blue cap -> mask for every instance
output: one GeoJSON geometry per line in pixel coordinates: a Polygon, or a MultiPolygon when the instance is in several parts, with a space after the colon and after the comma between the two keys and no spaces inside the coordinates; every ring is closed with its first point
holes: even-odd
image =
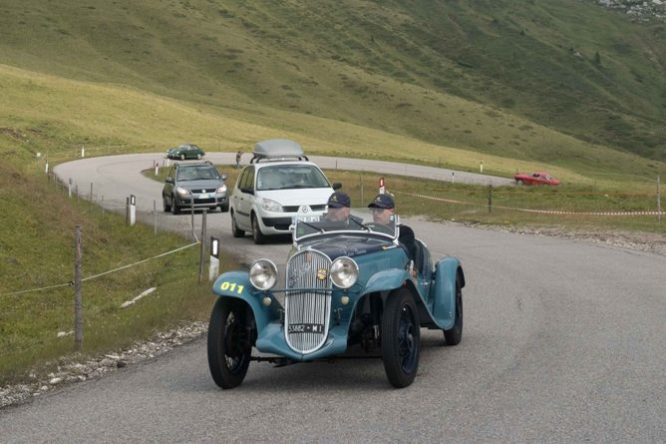
{"type": "Polygon", "coordinates": [[[341,208],[345,207],[349,208],[351,204],[350,197],[345,193],[340,191],[336,191],[330,196],[327,204],[329,208],[341,208]]]}
{"type": "Polygon", "coordinates": [[[391,209],[395,209],[395,204],[393,199],[390,195],[386,194],[378,194],[374,199],[368,206],[370,208],[391,209]]]}

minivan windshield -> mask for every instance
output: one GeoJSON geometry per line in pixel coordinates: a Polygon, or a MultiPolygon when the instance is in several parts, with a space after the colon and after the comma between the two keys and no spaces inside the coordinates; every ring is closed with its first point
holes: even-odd
{"type": "Polygon", "coordinates": [[[259,169],[256,185],[257,191],[268,190],[279,190],[305,188],[330,188],[330,184],[322,172],[317,168],[311,165],[290,165],[280,164],[282,165],[266,166],[259,169]]]}

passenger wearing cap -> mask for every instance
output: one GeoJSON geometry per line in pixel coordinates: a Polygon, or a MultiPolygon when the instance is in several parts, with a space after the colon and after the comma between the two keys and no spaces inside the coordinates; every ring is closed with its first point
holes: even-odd
{"type": "Polygon", "coordinates": [[[325,219],[329,221],[347,221],[350,216],[350,209],[351,201],[349,197],[345,192],[337,191],[330,196],[327,204],[329,209],[325,215],[325,219]]]}
{"type": "MultiPolygon", "coordinates": [[[[395,213],[395,204],[393,198],[388,194],[378,194],[368,206],[372,210],[373,220],[375,224],[388,225],[395,213]]],[[[409,259],[413,261],[415,260],[417,246],[414,231],[407,225],[399,224],[399,235],[398,240],[405,248],[409,259]]]]}

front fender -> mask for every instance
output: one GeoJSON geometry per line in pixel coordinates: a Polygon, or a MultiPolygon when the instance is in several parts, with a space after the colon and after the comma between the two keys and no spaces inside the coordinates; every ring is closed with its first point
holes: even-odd
{"type": "Polygon", "coordinates": [[[409,278],[408,272],[403,269],[394,268],[380,271],[372,275],[368,280],[362,293],[362,294],[366,294],[375,292],[388,291],[401,287],[409,278]]]}
{"type": "Polygon", "coordinates": [[[460,285],[464,287],[464,279],[460,262],[455,257],[445,257],[436,264],[436,275],[434,283],[431,289],[431,300],[433,300],[433,317],[440,328],[447,330],[453,327],[455,320],[455,309],[456,281],[459,272],[461,277],[460,285]]]}
{"type": "Polygon", "coordinates": [[[213,291],[218,297],[239,299],[245,301],[253,311],[256,326],[258,331],[262,331],[269,322],[279,319],[279,304],[270,291],[266,292],[262,292],[255,289],[251,284],[249,280],[249,273],[240,271],[234,271],[225,273],[219,276],[213,285],[213,291]],[[262,299],[266,296],[272,298],[272,303],[267,307],[262,303],[262,299]]]}

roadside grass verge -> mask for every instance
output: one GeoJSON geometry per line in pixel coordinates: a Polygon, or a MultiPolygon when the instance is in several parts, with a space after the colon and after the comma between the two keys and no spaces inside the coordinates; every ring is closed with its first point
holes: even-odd
{"type": "MultiPolygon", "coordinates": [[[[380,176],[385,178],[387,191],[394,194],[399,214],[405,216],[423,216],[435,220],[445,220],[503,226],[526,227],[557,227],[569,230],[588,229],[603,229],[653,232],[666,234],[666,216],[662,216],[662,223],[658,223],[657,216],[609,216],[582,214],[580,213],[656,211],[656,189],[651,192],[640,187],[630,191],[609,190],[589,185],[567,185],[556,187],[534,186],[510,186],[489,188],[484,186],[445,182],[400,176],[386,175],[369,172],[356,172],[326,169],[325,173],[331,182],[342,182],[343,190],[351,196],[353,207],[365,207],[377,193],[380,176]],[[521,210],[563,211],[573,213],[564,215],[533,213],[521,210]],[[487,210],[489,194],[491,192],[491,211],[487,210]]],[[[216,165],[219,171],[227,175],[228,194],[232,192],[240,170],[231,165],[216,165]]],[[[163,182],[169,171],[162,168],[156,177],[154,171],[146,169],[142,172],[146,177],[163,182]]]]}
{"type": "MultiPolygon", "coordinates": [[[[0,337],[0,385],[25,380],[30,370],[47,372],[57,366],[60,359],[69,356],[77,356],[81,359],[127,346],[140,339],[148,339],[157,332],[190,321],[207,319],[213,300],[210,282],[198,283],[199,245],[82,283],[84,333],[83,350],[75,354],[73,334],[57,337],[59,332],[68,333],[74,329],[74,290],[68,286],[43,291],[17,292],[70,283],[74,275],[74,235],[76,225],[81,225],[83,250],[82,271],[85,278],[170,251],[188,244],[188,240],[166,232],[153,233],[152,228],[139,224],[129,228],[121,215],[104,211],[96,205],[81,199],[72,198],[36,171],[24,171],[11,162],[0,163],[0,198],[4,204],[0,216],[0,337]],[[154,286],[156,290],[125,309],[120,308],[121,304],[154,286]]],[[[227,256],[221,258],[221,270],[238,268],[227,256]]]]}
{"type": "Polygon", "coordinates": [[[642,231],[666,234],[666,217],[662,216],[662,222],[658,223],[657,216],[603,216],[580,214],[592,212],[656,211],[656,190],[652,193],[639,191],[625,192],[604,190],[591,186],[574,185],[555,187],[531,186],[510,186],[490,188],[486,186],[470,185],[364,172],[353,172],[334,170],[325,170],[329,180],[342,183],[344,191],[350,195],[353,206],[366,206],[376,194],[380,177],[384,177],[387,191],[394,194],[399,215],[408,216],[424,216],[431,219],[514,227],[555,227],[572,231],[581,229],[642,231]],[[574,213],[565,215],[532,213],[520,210],[553,210],[574,213]],[[491,212],[488,208],[489,193],[492,197],[491,212]]]}

